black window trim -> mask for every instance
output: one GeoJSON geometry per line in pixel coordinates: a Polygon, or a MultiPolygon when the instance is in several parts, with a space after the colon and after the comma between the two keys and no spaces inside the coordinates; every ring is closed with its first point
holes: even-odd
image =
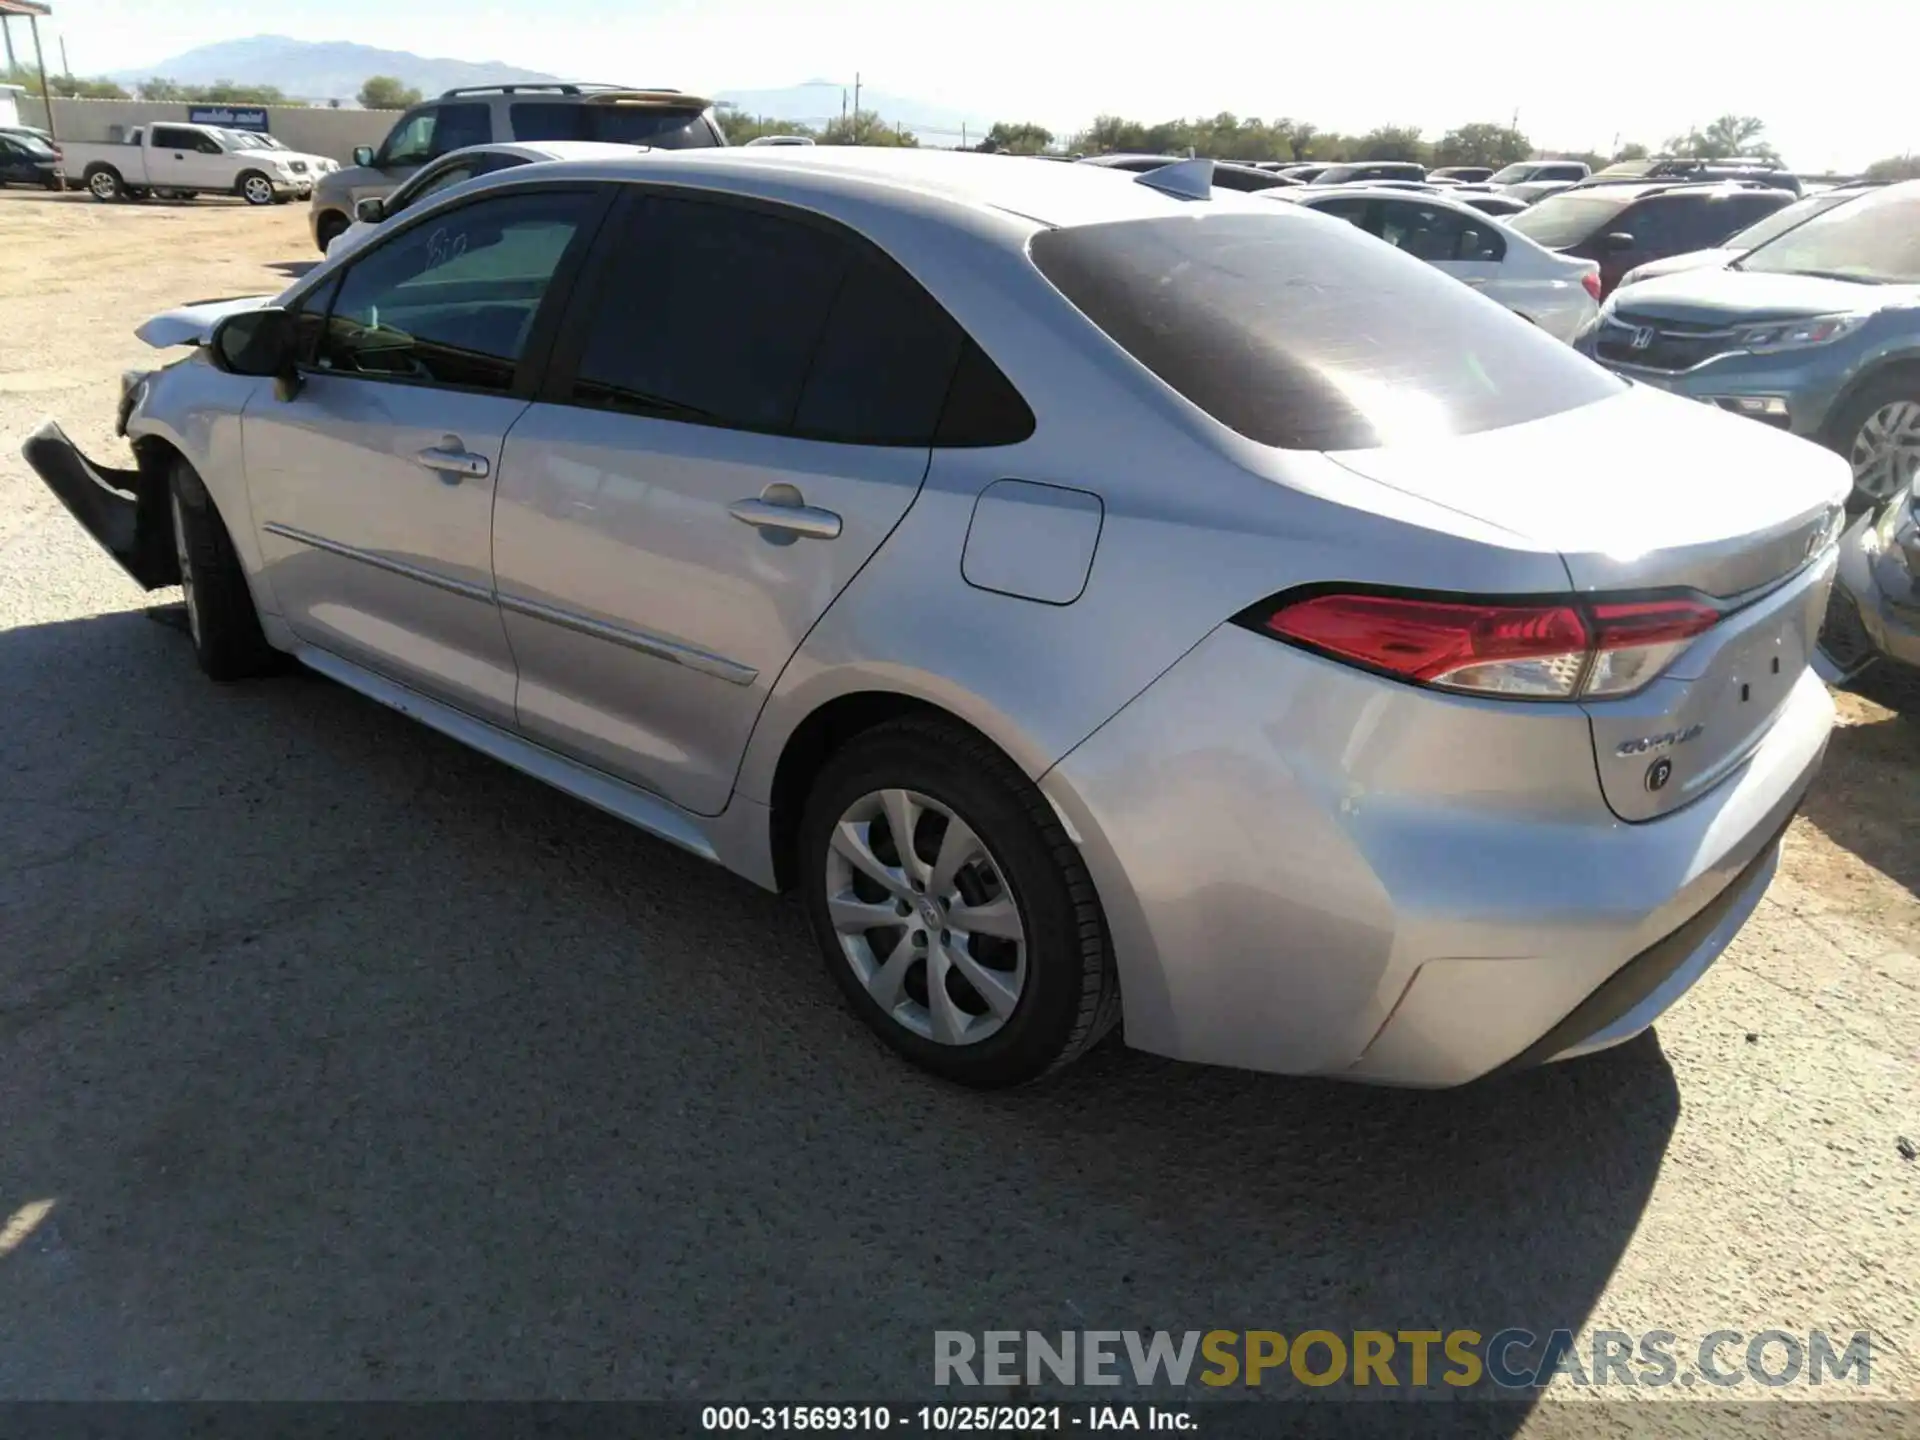
{"type": "Polygon", "coordinates": [[[305,360],[296,367],[304,374],[344,380],[533,401],[553,357],[554,341],[586,262],[593,252],[617,195],[617,187],[608,183],[573,181],[510,182],[464,197],[450,204],[427,206],[400,219],[393,235],[384,235],[351,255],[340,267],[330,267],[288,301],[288,309],[296,308],[324,285],[335,285],[322,321],[323,330],[331,322],[334,306],[352,270],[379,250],[395,243],[417,226],[491,200],[524,194],[584,194],[593,200],[544,293],[516,367],[512,383],[504,390],[398,376],[361,374],[324,368],[305,360]]]}
{"type": "MultiPolygon", "coordinates": [[[[593,249],[580,268],[572,286],[574,299],[556,326],[557,336],[547,357],[544,378],[531,397],[537,403],[773,437],[816,444],[881,449],[929,450],[989,447],[940,444],[937,437],[928,445],[887,444],[811,434],[790,425],[758,426],[719,419],[672,414],[647,415],[582,404],[573,395],[579,365],[589,340],[598,299],[613,266],[625,256],[614,240],[640,204],[649,197],[730,206],[809,227],[852,244],[857,252],[904,277],[953,324],[961,338],[961,357],[970,345],[995,368],[1035,421],[1022,442],[1038,430],[1038,417],[1030,402],[964,324],[909,270],[877,243],[845,222],[799,205],[746,194],[664,182],[635,180],[615,182],[620,193],[604,216],[593,249]]],[[[943,414],[962,366],[957,360],[942,405],[943,414]]]]}

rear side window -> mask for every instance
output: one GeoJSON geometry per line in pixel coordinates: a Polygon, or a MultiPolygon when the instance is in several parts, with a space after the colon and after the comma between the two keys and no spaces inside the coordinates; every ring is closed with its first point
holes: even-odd
{"type": "Polygon", "coordinates": [[[1043,232],[1032,239],[1029,252],[1041,272],[1101,330],[1168,385],[1217,420],[1258,443],[1299,451],[1356,449],[1505,427],[1598,401],[1624,390],[1623,383],[1524,321],[1485,304],[1457,280],[1323,218],[1284,209],[1272,216],[1228,213],[1116,222],[1043,232]]]}
{"type": "Polygon", "coordinates": [[[591,317],[569,397],[575,405],[852,444],[919,446],[1012,443],[1032,432],[1032,418],[1012,388],[940,305],[898,265],[838,231],[744,206],[645,195],[634,201],[609,248],[610,268],[584,311],[591,317]],[[955,409],[959,373],[968,381],[955,409]]]}
{"type": "Polygon", "coordinates": [[[1514,228],[1547,248],[1558,248],[1576,245],[1599,233],[1623,228],[1613,223],[1632,202],[1631,195],[1585,194],[1568,193],[1551,196],[1518,214],[1509,223],[1514,228]]]}
{"type": "Polygon", "coordinates": [[[665,149],[714,147],[719,143],[702,113],[648,106],[601,103],[585,104],[544,101],[514,102],[508,111],[516,140],[579,140],[642,145],[665,149]]]}

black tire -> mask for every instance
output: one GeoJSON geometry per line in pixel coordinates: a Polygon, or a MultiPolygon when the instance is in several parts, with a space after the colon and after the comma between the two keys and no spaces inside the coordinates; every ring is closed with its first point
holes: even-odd
{"type": "MultiPolygon", "coordinates": [[[[1854,444],[1864,426],[1882,407],[1903,401],[1920,405],[1920,367],[1900,366],[1873,377],[1855,391],[1829,418],[1826,437],[1827,446],[1851,463],[1854,444]]],[[[1875,507],[1891,497],[1869,495],[1856,485],[1848,500],[1848,513],[1858,513],[1875,507]]]]}
{"type": "Polygon", "coordinates": [[[106,165],[93,165],[85,173],[83,182],[93,199],[100,203],[114,203],[125,198],[126,193],[124,183],[119,173],[113,167],[106,165]]]}
{"type": "Polygon", "coordinates": [[[266,675],[280,668],[282,658],[266,641],[242,566],[219,513],[196,472],[184,459],[176,461],[170,476],[169,513],[173,522],[191,636],[200,668],[213,680],[224,682],[266,675]]]}
{"type": "Polygon", "coordinates": [[[1102,1038],[1119,1019],[1119,988],[1100,905],[1090,876],[1050,803],[1005,755],[974,731],[940,717],[918,717],[885,723],[856,738],[829,759],[812,786],[799,830],[797,868],[807,912],[828,971],[858,1014],[896,1051],[929,1071],[968,1086],[997,1089],[1038,1079],[1072,1063],[1102,1038]],[[843,950],[828,913],[827,864],[832,835],[843,814],[864,796],[889,788],[904,788],[938,802],[960,816],[991,852],[1020,915],[1027,938],[1027,977],[1018,1001],[1000,1029],[975,1044],[943,1045],[904,1027],[868,994],[843,950]]]}
{"type": "Polygon", "coordinates": [[[44,188],[50,191],[61,192],[66,189],[66,184],[63,178],[57,174],[48,177],[44,182],[44,188]]]}
{"type": "Polygon", "coordinates": [[[350,228],[350,222],[346,216],[334,211],[327,211],[318,218],[315,225],[315,236],[318,247],[324,256],[333,240],[350,228]]]}
{"type": "Polygon", "coordinates": [[[265,206],[275,203],[276,199],[270,178],[256,170],[249,170],[236,177],[234,192],[248,204],[254,206],[265,206]]]}

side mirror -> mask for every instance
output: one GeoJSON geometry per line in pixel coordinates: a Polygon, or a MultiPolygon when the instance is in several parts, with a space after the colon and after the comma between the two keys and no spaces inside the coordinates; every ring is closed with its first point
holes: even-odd
{"type": "Polygon", "coordinates": [[[375,152],[372,146],[360,145],[353,150],[353,161],[356,166],[367,167],[373,166],[375,161],[375,152]]]}
{"type": "Polygon", "coordinates": [[[296,371],[297,347],[294,317],[284,309],[269,307],[228,316],[216,324],[209,341],[210,357],[216,368],[229,373],[257,377],[274,377],[285,381],[283,398],[290,398],[296,371]]]}
{"type": "Polygon", "coordinates": [[[1624,252],[1634,250],[1636,243],[1635,238],[1631,233],[1623,232],[1613,232],[1606,235],[1604,241],[1605,248],[1610,252],[1624,252]]]}
{"type": "Polygon", "coordinates": [[[379,224],[385,217],[385,203],[380,197],[369,197],[359,201],[355,208],[356,219],[360,222],[370,224],[379,224]]]}

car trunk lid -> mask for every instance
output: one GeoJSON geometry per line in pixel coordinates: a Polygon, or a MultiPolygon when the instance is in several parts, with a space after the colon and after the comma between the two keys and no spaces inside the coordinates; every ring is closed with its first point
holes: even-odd
{"type": "Polygon", "coordinates": [[[1759,743],[1807,668],[1833,570],[1833,545],[1851,479],[1844,461],[1803,441],[1661,392],[1637,387],[1621,396],[1526,424],[1428,443],[1331,456],[1350,470],[1509,531],[1532,545],[1560,553],[1572,591],[1589,603],[1681,591],[1709,599],[1726,613],[1642,688],[1621,698],[1587,698],[1601,787],[1616,815],[1642,821],[1672,810],[1720,782],[1759,743]]]}

